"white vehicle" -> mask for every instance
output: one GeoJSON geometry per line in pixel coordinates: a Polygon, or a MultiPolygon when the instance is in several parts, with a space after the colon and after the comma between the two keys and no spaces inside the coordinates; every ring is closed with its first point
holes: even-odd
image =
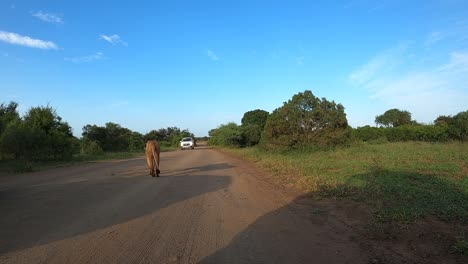
{"type": "Polygon", "coordinates": [[[180,146],[181,150],[188,149],[194,149],[195,145],[195,142],[193,138],[191,137],[185,137],[187,138],[183,138],[180,142],[180,146]]]}

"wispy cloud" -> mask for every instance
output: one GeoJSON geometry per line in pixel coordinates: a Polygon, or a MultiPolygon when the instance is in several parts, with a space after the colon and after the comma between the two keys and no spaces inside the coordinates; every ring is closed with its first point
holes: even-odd
{"type": "Polygon", "coordinates": [[[452,44],[459,44],[466,45],[468,38],[468,20],[463,18],[464,19],[457,19],[454,21],[450,22],[450,24],[433,31],[428,34],[425,39],[424,46],[426,48],[431,48],[431,46],[435,45],[441,42],[444,42],[452,44]]]}
{"type": "Polygon", "coordinates": [[[120,38],[120,36],[116,34],[111,35],[107,35],[101,34],[99,38],[106,41],[111,44],[113,45],[120,44],[126,46],[128,46],[128,44],[120,38]]]}
{"type": "Polygon", "coordinates": [[[206,49],[206,53],[209,58],[214,61],[218,61],[219,59],[219,58],[212,50],[208,49],[207,51],[206,49]]]}
{"type": "Polygon", "coordinates": [[[38,12],[32,12],[32,16],[33,16],[45,22],[51,23],[62,24],[63,22],[63,16],[58,14],[49,13],[41,11],[36,11],[38,12]]]}
{"type": "Polygon", "coordinates": [[[407,58],[406,53],[393,53],[388,51],[373,58],[367,63],[356,70],[349,75],[349,81],[356,87],[360,87],[366,89],[369,93],[371,99],[381,101],[391,108],[395,107],[408,110],[413,113],[413,117],[418,121],[429,122],[435,119],[438,115],[445,114],[454,114],[460,111],[466,110],[466,103],[468,100],[468,68],[468,53],[460,52],[453,52],[449,54],[448,59],[444,62],[430,66],[426,66],[422,69],[417,70],[405,68],[405,58],[407,58]]]}
{"type": "Polygon", "coordinates": [[[46,49],[57,49],[58,47],[54,42],[41,40],[39,39],[34,39],[28,36],[23,36],[16,33],[3,31],[0,31],[0,41],[15,45],[19,45],[33,48],[46,49]]]}
{"type": "Polygon", "coordinates": [[[94,61],[103,59],[104,58],[104,54],[101,52],[97,52],[94,54],[85,56],[68,58],[64,58],[65,61],[69,61],[75,63],[86,63],[94,61]]]}
{"type": "Polygon", "coordinates": [[[427,36],[424,44],[427,48],[428,47],[442,40],[447,37],[447,34],[444,33],[440,31],[433,31],[427,36]]]}
{"type": "Polygon", "coordinates": [[[358,85],[363,85],[372,80],[376,76],[383,74],[386,72],[390,72],[403,63],[403,57],[402,55],[406,49],[406,45],[400,45],[396,47],[385,51],[379,54],[372,58],[366,63],[350,74],[349,79],[353,84],[358,85]]]}

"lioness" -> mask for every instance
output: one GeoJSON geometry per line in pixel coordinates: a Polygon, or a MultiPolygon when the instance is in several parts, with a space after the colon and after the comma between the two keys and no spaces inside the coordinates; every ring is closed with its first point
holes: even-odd
{"type": "Polygon", "coordinates": [[[150,170],[150,175],[153,177],[157,176],[158,178],[160,173],[159,167],[160,155],[160,147],[158,142],[154,140],[150,140],[146,142],[146,157],[148,166],[150,170]]]}

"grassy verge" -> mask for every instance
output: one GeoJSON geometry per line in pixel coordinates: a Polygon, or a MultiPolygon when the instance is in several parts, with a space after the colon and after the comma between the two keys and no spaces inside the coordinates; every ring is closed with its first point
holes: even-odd
{"type": "Polygon", "coordinates": [[[456,223],[466,226],[468,222],[468,143],[458,143],[436,144],[417,142],[375,144],[360,144],[347,148],[325,151],[286,151],[280,152],[264,151],[257,148],[231,149],[227,151],[255,161],[262,167],[268,170],[281,179],[283,183],[304,189],[312,194],[324,197],[350,198],[356,201],[368,204],[372,211],[373,223],[397,223],[401,225],[410,224],[417,220],[427,216],[434,216],[446,222],[456,223]]]}
{"type": "MultiPolygon", "coordinates": [[[[43,170],[56,167],[68,166],[85,162],[91,162],[111,160],[126,159],[134,158],[144,156],[144,152],[106,152],[99,155],[87,155],[77,154],[73,156],[70,160],[58,161],[34,161],[12,160],[4,160],[0,161],[0,174],[23,173],[43,170]]],[[[178,148],[172,147],[161,147],[162,152],[175,150],[178,148]]]]}
{"type": "Polygon", "coordinates": [[[56,167],[68,166],[85,162],[103,161],[107,160],[126,159],[138,157],[145,154],[142,152],[106,152],[99,155],[84,155],[80,154],[74,155],[71,159],[67,160],[57,161],[36,161],[14,160],[6,160],[0,161],[0,174],[17,173],[23,173],[43,170],[56,167]]]}

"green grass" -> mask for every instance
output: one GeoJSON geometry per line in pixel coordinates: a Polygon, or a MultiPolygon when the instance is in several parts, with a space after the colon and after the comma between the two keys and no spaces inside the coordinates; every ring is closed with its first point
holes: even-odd
{"type": "Polygon", "coordinates": [[[227,151],[255,161],[262,167],[272,172],[285,184],[301,188],[315,195],[325,197],[350,198],[356,201],[368,204],[371,209],[374,222],[408,224],[426,216],[435,216],[445,221],[468,224],[468,143],[443,143],[403,142],[405,143],[369,144],[358,144],[351,147],[325,151],[304,151],[294,150],[278,152],[272,151],[265,151],[258,148],[232,149],[227,151]]]}
{"type": "Polygon", "coordinates": [[[451,253],[454,253],[462,255],[467,255],[468,257],[468,241],[463,239],[464,238],[458,238],[456,242],[451,248],[451,253]]]}
{"type": "MultiPolygon", "coordinates": [[[[35,161],[13,160],[0,160],[0,175],[15,173],[24,173],[43,170],[56,167],[68,166],[85,162],[94,162],[110,160],[127,159],[139,157],[144,156],[144,151],[140,152],[105,152],[99,155],[88,155],[78,154],[74,155],[71,159],[67,160],[59,161],[35,161]]],[[[161,146],[161,152],[177,150],[179,148],[175,147],[161,146]]]]}
{"type": "Polygon", "coordinates": [[[56,167],[68,166],[85,162],[91,162],[111,160],[122,159],[126,159],[139,157],[145,154],[142,152],[106,152],[99,155],[86,155],[78,154],[74,155],[71,159],[59,161],[36,161],[14,160],[4,160],[0,161],[0,174],[24,173],[43,170],[56,167]]]}

